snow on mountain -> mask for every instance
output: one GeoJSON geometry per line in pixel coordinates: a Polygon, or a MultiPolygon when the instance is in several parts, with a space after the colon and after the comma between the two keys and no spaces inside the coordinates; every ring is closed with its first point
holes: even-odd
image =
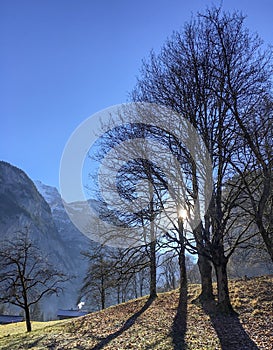
{"type": "Polygon", "coordinates": [[[59,297],[54,295],[49,297],[45,297],[40,303],[39,308],[44,319],[52,319],[56,318],[58,308],[71,308],[76,307],[78,300],[80,289],[87,270],[88,263],[81,253],[88,250],[92,250],[96,244],[89,239],[79,231],[76,228],[70,220],[64,208],[60,194],[56,188],[46,185],[39,181],[34,184],[32,180],[20,169],[6,162],[0,161],[0,233],[1,239],[11,239],[15,233],[27,227],[30,238],[43,253],[50,258],[52,264],[67,275],[71,279],[63,285],[64,289],[64,293],[59,297]]]}
{"type": "Polygon", "coordinates": [[[68,248],[70,250],[81,252],[83,250],[87,250],[91,246],[95,244],[81,232],[77,229],[71,221],[64,207],[62,199],[57,189],[54,187],[44,184],[40,181],[35,181],[35,184],[39,192],[45,199],[49,206],[51,210],[53,219],[56,226],[59,234],[61,238],[65,241],[68,248]]]}
{"type": "Polygon", "coordinates": [[[37,179],[34,183],[36,187],[39,192],[50,206],[51,210],[58,206],[62,205],[62,200],[60,195],[56,187],[53,187],[45,184],[38,180],[37,179]]]}

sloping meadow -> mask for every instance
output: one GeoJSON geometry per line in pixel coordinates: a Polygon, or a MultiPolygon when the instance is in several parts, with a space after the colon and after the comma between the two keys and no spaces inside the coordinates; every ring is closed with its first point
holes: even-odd
{"type": "Polygon", "coordinates": [[[104,349],[110,350],[147,349],[167,350],[172,349],[209,349],[213,350],[220,349],[261,349],[268,350],[273,349],[273,276],[266,276],[245,280],[230,280],[230,293],[233,306],[238,313],[238,317],[219,315],[212,306],[204,309],[199,305],[191,302],[198,294],[200,290],[200,285],[189,285],[187,310],[181,310],[179,321],[181,326],[185,322],[185,328],[181,327],[180,332],[176,332],[174,326],[177,319],[177,308],[179,294],[177,290],[161,294],[154,300],[150,300],[146,297],[135,300],[78,318],[78,319],[35,324],[31,334],[26,334],[22,325],[9,325],[0,327],[0,349],[14,349],[91,349],[95,350],[104,349]]]}

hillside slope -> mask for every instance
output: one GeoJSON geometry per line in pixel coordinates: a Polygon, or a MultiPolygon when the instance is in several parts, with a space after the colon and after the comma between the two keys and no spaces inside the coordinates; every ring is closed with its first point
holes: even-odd
{"type": "MultiPolygon", "coordinates": [[[[178,302],[178,290],[160,294],[156,300],[150,302],[145,298],[135,300],[97,312],[75,320],[60,321],[54,325],[46,326],[38,329],[30,334],[23,333],[7,335],[8,327],[13,327],[14,333],[14,326],[1,326],[0,331],[0,348],[4,350],[13,349],[90,349],[97,350],[101,349],[114,350],[141,349],[145,350],[152,349],[164,350],[177,349],[207,349],[214,350],[221,349],[230,350],[273,349],[273,312],[272,308],[273,282],[273,275],[245,280],[230,281],[230,292],[233,305],[240,317],[220,316],[211,312],[207,313],[199,306],[190,302],[199,292],[200,285],[190,285],[187,312],[183,311],[180,315],[176,315],[176,309],[178,302]],[[179,333],[173,330],[174,319],[181,328],[179,333]],[[186,333],[183,335],[183,327],[186,319],[186,333]]],[[[18,330],[23,328],[18,325],[18,330]]]]}

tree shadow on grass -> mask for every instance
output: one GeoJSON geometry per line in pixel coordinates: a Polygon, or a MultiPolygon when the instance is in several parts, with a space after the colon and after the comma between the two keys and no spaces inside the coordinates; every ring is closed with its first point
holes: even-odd
{"type": "Polygon", "coordinates": [[[249,336],[245,330],[240,322],[239,317],[235,314],[223,314],[218,311],[215,302],[210,304],[204,304],[203,307],[204,311],[209,315],[212,325],[214,328],[220,341],[222,350],[259,350],[259,349],[253,340],[249,336]]]}
{"type": "MultiPolygon", "coordinates": [[[[2,350],[19,349],[23,349],[32,348],[38,345],[40,345],[40,342],[45,338],[44,334],[43,336],[36,337],[35,339],[28,339],[28,337],[26,335],[24,338],[18,337],[15,339],[14,339],[7,343],[7,345],[0,346],[0,349],[2,350]]],[[[33,335],[29,333],[28,336],[33,335]]]]}
{"type": "Polygon", "coordinates": [[[185,337],[187,326],[187,289],[186,287],[181,290],[179,297],[179,301],[176,315],[173,322],[171,335],[172,337],[172,341],[174,346],[174,350],[183,350],[187,349],[187,346],[185,342],[185,337]]]}
{"type": "Polygon", "coordinates": [[[134,324],[140,315],[144,313],[150,306],[155,299],[156,298],[149,298],[142,308],[130,317],[119,330],[109,335],[105,338],[101,340],[98,344],[94,346],[91,350],[98,350],[102,349],[113,340],[118,337],[124,332],[134,325],[134,324]]]}

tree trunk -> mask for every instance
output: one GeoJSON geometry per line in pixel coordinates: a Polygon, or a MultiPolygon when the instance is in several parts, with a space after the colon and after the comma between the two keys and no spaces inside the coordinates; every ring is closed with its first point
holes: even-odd
{"type": "Polygon", "coordinates": [[[150,298],[155,298],[157,297],[156,286],[156,242],[154,241],[153,240],[150,244],[150,298]]]}
{"type": "Polygon", "coordinates": [[[22,282],[23,288],[23,294],[24,306],[25,316],[25,320],[26,324],[27,332],[31,332],[32,328],[31,325],[30,316],[30,312],[28,302],[27,293],[24,282],[23,284],[22,282]]]}
{"type": "Polygon", "coordinates": [[[266,247],[268,253],[270,257],[272,262],[273,262],[273,242],[270,238],[269,231],[268,233],[264,226],[262,220],[256,220],[257,225],[260,233],[262,237],[266,247]]]}
{"type": "Polygon", "coordinates": [[[126,290],[122,285],[122,295],[121,293],[122,298],[122,302],[123,304],[126,300],[126,290]]]}
{"type": "Polygon", "coordinates": [[[187,283],[186,264],[185,251],[184,232],[184,227],[183,218],[178,217],[179,236],[180,246],[179,257],[180,277],[180,292],[186,288],[187,287],[187,283]]]}
{"type": "Polygon", "coordinates": [[[228,259],[225,256],[221,255],[222,256],[218,256],[218,262],[214,263],[215,273],[216,271],[217,285],[217,294],[218,300],[217,307],[218,305],[218,310],[224,313],[232,314],[235,313],[230,302],[229,292],[228,287],[227,266],[228,259]]]}
{"type": "Polygon", "coordinates": [[[137,276],[135,272],[134,277],[134,292],[135,298],[138,298],[137,281],[137,276]]]}
{"type": "Polygon", "coordinates": [[[211,264],[209,260],[206,256],[200,255],[199,254],[198,261],[198,265],[200,273],[201,279],[201,289],[202,287],[201,293],[198,298],[198,299],[201,303],[204,302],[214,300],[213,290],[212,283],[212,268],[211,264]]]}
{"type": "Polygon", "coordinates": [[[139,289],[140,297],[144,296],[143,295],[143,286],[144,288],[143,276],[141,276],[140,281],[139,289]]]}
{"type": "Polygon", "coordinates": [[[101,280],[101,308],[104,309],[105,309],[105,302],[106,296],[106,292],[105,283],[104,276],[102,273],[101,280]]]}
{"type": "Polygon", "coordinates": [[[150,210],[150,241],[149,245],[150,263],[150,299],[153,299],[157,297],[156,286],[157,271],[156,262],[156,236],[154,218],[154,201],[153,199],[154,195],[154,191],[152,183],[152,179],[150,179],[149,184],[149,188],[150,210]]]}
{"type": "Polygon", "coordinates": [[[185,247],[183,246],[182,245],[179,254],[179,258],[180,276],[180,295],[186,288],[187,290],[187,279],[186,266],[185,251],[185,247]]]}
{"type": "Polygon", "coordinates": [[[101,308],[104,309],[105,309],[105,290],[103,289],[101,293],[101,308]]]}
{"type": "Polygon", "coordinates": [[[173,272],[171,275],[171,281],[170,286],[171,284],[171,288],[173,291],[176,287],[176,280],[175,275],[173,272]]]}
{"type": "MultiPolygon", "coordinates": [[[[173,322],[172,329],[172,334],[174,349],[185,349],[186,347],[185,340],[185,336],[187,328],[187,282],[186,265],[185,252],[185,248],[183,240],[179,242],[181,242],[181,247],[179,253],[179,262],[180,274],[179,297],[179,301],[176,314],[173,322]]],[[[180,235],[180,239],[181,237],[183,235],[180,235]]]]}
{"type": "Polygon", "coordinates": [[[120,304],[120,286],[118,283],[117,290],[117,303],[120,304]]]}
{"type": "Polygon", "coordinates": [[[29,307],[27,305],[24,310],[25,312],[25,320],[26,324],[27,332],[31,332],[32,328],[31,326],[30,315],[29,307]]]}
{"type": "MultiPolygon", "coordinates": [[[[198,266],[200,274],[201,280],[201,293],[195,301],[203,303],[204,302],[215,300],[214,299],[212,283],[212,267],[211,262],[208,257],[204,254],[204,249],[205,249],[203,241],[204,239],[203,235],[204,235],[201,224],[194,230],[195,241],[196,239],[197,244],[198,262],[198,266]]],[[[208,232],[209,229],[210,228],[206,227],[204,232],[208,232]]]]}

